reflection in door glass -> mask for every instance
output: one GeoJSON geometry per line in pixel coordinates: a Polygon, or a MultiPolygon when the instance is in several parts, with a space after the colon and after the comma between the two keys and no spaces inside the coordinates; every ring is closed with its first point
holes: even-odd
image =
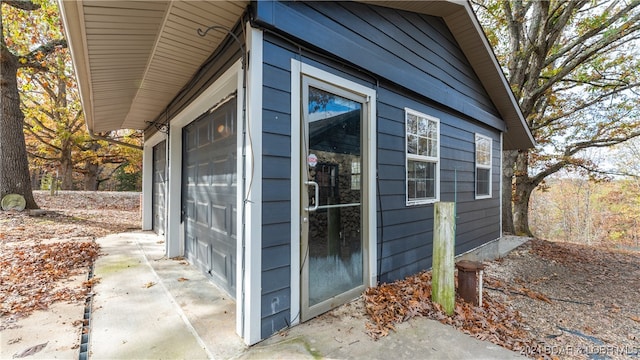
{"type": "Polygon", "coordinates": [[[314,191],[309,191],[309,205],[318,205],[318,210],[309,213],[308,243],[309,279],[309,306],[315,305],[363,284],[362,217],[360,174],[362,168],[361,139],[362,104],[326,91],[310,86],[307,111],[309,135],[308,140],[308,153],[315,161],[309,163],[307,169],[307,178],[318,184],[318,196],[316,200],[314,191]]]}

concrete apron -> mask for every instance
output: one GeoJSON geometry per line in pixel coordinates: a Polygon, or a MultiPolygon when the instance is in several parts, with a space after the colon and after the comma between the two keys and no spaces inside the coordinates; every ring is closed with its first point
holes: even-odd
{"type": "Polygon", "coordinates": [[[358,300],[278,334],[248,349],[235,333],[235,305],[202,274],[184,260],[176,260],[164,258],[164,245],[154,233],[124,233],[98,239],[104,254],[96,261],[94,274],[102,280],[95,285],[89,344],[89,359],[275,359],[352,359],[356,358],[379,359],[409,358],[422,359],[524,359],[521,355],[488,342],[473,338],[451,327],[432,320],[417,318],[396,326],[396,331],[377,341],[372,340],[365,332],[365,319],[362,309],[355,309],[358,300]]]}
{"type": "Polygon", "coordinates": [[[89,359],[180,359],[231,358],[242,353],[246,348],[240,337],[235,334],[235,303],[219,290],[202,274],[184,260],[167,259],[164,255],[164,244],[159,243],[160,238],[153,233],[125,233],[111,235],[97,240],[101,246],[103,255],[95,263],[94,276],[101,279],[95,286],[91,318],[91,333],[89,339],[89,359]]]}

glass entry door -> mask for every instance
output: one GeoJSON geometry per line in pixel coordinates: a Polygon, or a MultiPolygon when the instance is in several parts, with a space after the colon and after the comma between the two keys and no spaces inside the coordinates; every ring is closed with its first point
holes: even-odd
{"type": "Polygon", "coordinates": [[[362,178],[365,165],[363,161],[363,121],[366,117],[365,100],[362,96],[313,78],[303,77],[302,92],[302,122],[301,160],[301,218],[302,242],[301,246],[302,282],[302,321],[307,320],[356,297],[364,290],[367,253],[363,237],[363,195],[362,178]]]}

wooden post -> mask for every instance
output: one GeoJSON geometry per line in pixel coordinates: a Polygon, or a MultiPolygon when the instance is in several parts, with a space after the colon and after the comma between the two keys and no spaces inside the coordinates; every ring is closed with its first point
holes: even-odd
{"type": "Polygon", "coordinates": [[[435,204],[434,209],[434,229],[433,252],[432,301],[440,304],[448,315],[453,314],[455,306],[454,264],[455,230],[455,203],[449,202],[440,202],[435,204]]]}

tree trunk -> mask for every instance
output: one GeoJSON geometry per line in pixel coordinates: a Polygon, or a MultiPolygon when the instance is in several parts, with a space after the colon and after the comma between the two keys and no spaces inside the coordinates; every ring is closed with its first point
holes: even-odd
{"type": "Polygon", "coordinates": [[[515,161],[519,152],[512,150],[503,150],[502,175],[502,231],[506,234],[515,234],[513,215],[513,180],[515,161]]]}
{"type": "Polygon", "coordinates": [[[60,157],[60,170],[59,177],[61,181],[61,190],[74,190],[73,181],[73,166],[72,155],[70,146],[63,146],[62,151],[60,157]]]}
{"type": "Polygon", "coordinates": [[[24,123],[24,116],[20,108],[20,99],[17,84],[17,73],[18,65],[16,57],[8,51],[3,45],[0,49],[0,149],[0,198],[11,193],[20,194],[26,199],[26,209],[34,209],[38,208],[33,196],[23,129],[24,123]]]}
{"type": "Polygon", "coordinates": [[[85,165],[84,180],[84,191],[97,191],[99,186],[98,175],[99,165],[90,161],[87,161],[85,165]]]}
{"type": "Polygon", "coordinates": [[[516,188],[516,196],[519,196],[519,201],[514,203],[514,220],[515,234],[519,236],[534,236],[529,227],[529,219],[528,215],[529,211],[529,203],[530,197],[532,192],[535,187],[527,185],[523,185],[516,188]]]}
{"type": "Polygon", "coordinates": [[[36,189],[37,190],[41,188],[42,170],[39,166],[31,172],[31,183],[32,189],[36,189]]]}
{"type": "Polygon", "coordinates": [[[514,206],[513,218],[514,232],[515,235],[524,236],[533,236],[533,235],[529,227],[529,219],[528,215],[529,209],[529,202],[532,192],[536,186],[528,176],[528,151],[520,151],[515,162],[515,195],[513,200],[514,206]]]}

